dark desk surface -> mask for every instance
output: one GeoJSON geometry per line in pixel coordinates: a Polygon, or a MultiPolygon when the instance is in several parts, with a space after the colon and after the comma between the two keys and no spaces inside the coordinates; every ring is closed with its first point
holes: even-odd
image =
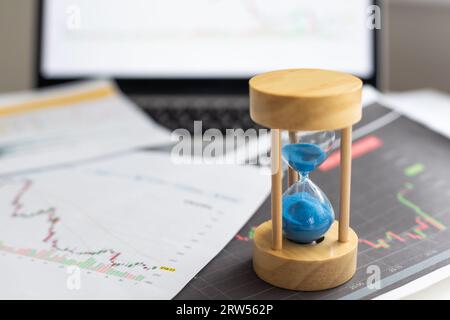
{"type": "MultiPolygon", "coordinates": [[[[354,135],[368,130],[367,134],[382,139],[382,147],[353,160],[351,225],[360,237],[357,273],[349,282],[337,288],[319,292],[298,292],[276,288],[260,280],[252,270],[252,228],[270,217],[270,200],[266,201],[232,241],[174,298],[177,299],[369,299],[415,279],[450,262],[450,231],[446,226],[450,225],[450,171],[448,165],[450,158],[450,141],[420,125],[377,105],[365,108],[363,120],[355,127],[354,135]],[[379,266],[382,281],[380,289],[370,289],[366,286],[368,265],[379,266]],[[404,169],[418,164],[425,168],[422,172],[412,174],[404,169]],[[370,131],[381,124],[386,125],[376,130],[370,131]]],[[[337,214],[338,201],[339,169],[312,174],[312,180],[327,194],[337,214]]]]}

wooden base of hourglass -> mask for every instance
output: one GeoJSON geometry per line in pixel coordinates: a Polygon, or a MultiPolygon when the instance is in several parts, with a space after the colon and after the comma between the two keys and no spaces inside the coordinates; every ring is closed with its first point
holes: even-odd
{"type": "Polygon", "coordinates": [[[348,235],[348,241],[344,243],[338,241],[338,222],[335,221],[320,243],[312,245],[302,245],[283,238],[282,250],[272,250],[272,221],[266,221],[255,229],[254,238],[253,267],[257,275],[263,280],[275,286],[287,289],[303,291],[317,291],[336,287],[350,280],[356,271],[356,263],[358,240],[356,233],[350,228],[348,235]]]}

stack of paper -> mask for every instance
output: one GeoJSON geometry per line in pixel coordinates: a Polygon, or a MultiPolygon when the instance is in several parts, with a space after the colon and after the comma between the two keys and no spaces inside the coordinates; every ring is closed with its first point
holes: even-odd
{"type": "Polygon", "coordinates": [[[0,175],[11,173],[92,159],[138,148],[170,143],[170,136],[169,132],[149,119],[125,97],[119,92],[111,82],[105,81],[95,81],[62,86],[57,88],[34,92],[1,96],[0,101],[0,175]]]}

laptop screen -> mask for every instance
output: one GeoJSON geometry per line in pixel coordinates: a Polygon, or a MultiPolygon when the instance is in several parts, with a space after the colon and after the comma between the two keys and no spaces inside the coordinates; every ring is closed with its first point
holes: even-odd
{"type": "Polygon", "coordinates": [[[374,73],[374,54],[372,32],[367,26],[369,0],[281,0],[129,0],[46,0],[42,8],[40,73],[48,79],[108,76],[116,78],[139,79],[170,79],[247,78],[257,73],[275,69],[294,68],[321,68],[345,71],[367,79],[374,73]]]}

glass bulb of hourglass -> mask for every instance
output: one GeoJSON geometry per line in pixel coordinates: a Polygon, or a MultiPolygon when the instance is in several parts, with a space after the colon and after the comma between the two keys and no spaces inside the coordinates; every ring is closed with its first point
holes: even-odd
{"type": "Polygon", "coordinates": [[[303,132],[296,135],[296,140],[282,147],[282,151],[283,157],[290,167],[297,171],[300,177],[299,181],[290,186],[283,196],[283,229],[286,237],[293,241],[301,243],[311,243],[320,239],[327,232],[334,220],[334,212],[331,204],[326,196],[309,178],[309,173],[313,171],[325,161],[331,149],[335,139],[335,135],[333,131],[326,131],[322,132],[303,132]]]}

